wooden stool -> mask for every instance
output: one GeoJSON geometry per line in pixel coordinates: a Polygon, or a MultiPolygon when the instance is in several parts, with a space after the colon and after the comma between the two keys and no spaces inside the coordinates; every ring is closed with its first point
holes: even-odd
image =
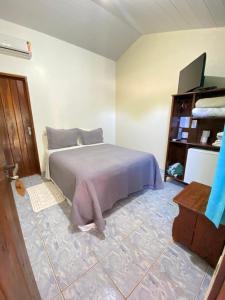
{"type": "Polygon", "coordinates": [[[215,267],[217,263],[225,245],[225,226],[221,224],[218,230],[213,223],[204,215],[211,189],[210,187],[196,182],[193,182],[183,190],[172,200],[179,205],[179,215],[174,220],[172,232],[174,241],[181,243],[204,259],[213,267],[215,267]]]}

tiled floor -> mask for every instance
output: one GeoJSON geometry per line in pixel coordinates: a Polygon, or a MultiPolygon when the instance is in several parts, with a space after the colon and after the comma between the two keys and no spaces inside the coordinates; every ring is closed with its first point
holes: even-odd
{"type": "MultiPolygon", "coordinates": [[[[153,191],[147,190],[131,196],[127,199],[120,201],[110,212],[105,215],[107,223],[104,235],[95,231],[89,232],[76,232],[70,224],[70,208],[66,201],[56,206],[47,209],[39,213],[33,212],[27,195],[23,198],[14,193],[25,241],[32,266],[42,299],[66,300],[71,299],[109,300],[124,299],[153,300],[164,299],[203,299],[213,271],[205,262],[185,249],[173,243],[171,236],[171,231],[173,219],[178,213],[178,207],[172,203],[172,199],[182,188],[172,183],[166,183],[164,190],[153,191]]],[[[41,178],[37,175],[24,179],[26,186],[30,186],[41,182],[41,178]]]]}

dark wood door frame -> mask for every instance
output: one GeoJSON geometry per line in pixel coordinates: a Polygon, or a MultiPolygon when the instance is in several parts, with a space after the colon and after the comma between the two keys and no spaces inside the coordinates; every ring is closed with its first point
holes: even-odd
{"type": "MultiPolygon", "coordinates": [[[[12,193],[11,187],[6,178],[2,179],[0,183],[1,198],[1,202],[5,202],[5,206],[4,210],[0,204],[1,209],[0,222],[0,293],[0,299],[3,300],[41,300],[38,290],[25,246],[21,229],[12,193]],[[4,191],[4,197],[2,194],[4,191]]],[[[3,174],[0,170],[0,176],[3,177],[3,174]]]]}
{"type": "Polygon", "coordinates": [[[212,282],[210,284],[209,290],[208,290],[206,298],[208,300],[221,300],[225,299],[225,247],[224,250],[213,276],[212,282]]]}
{"type": "MultiPolygon", "coordinates": [[[[6,171],[9,167],[6,162],[3,144],[3,140],[0,138],[0,299],[3,300],[40,300],[40,296],[34,277],[28,256],[25,245],[20,225],[16,207],[10,183],[6,176],[6,171]]],[[[0,125],[0,136],[5,136],[4,127],[0,125]]]]}
{"type": "Polygon", "coordinates": [[[40,164],[38,152],[37,148],[37,144],[35,130],[34,126],[32,110],[31,105],[30,97],[29,93],[27,77],[22,75],[11,74],[7,73],[0,72],[0,76],[3,77],[11,79],[21,79],[24,81],[25,85],[25,93],[27,97],[29,114],[30,114],[30,118],[32,134],[34,146],[34,159],[36,160],[37,164],[37,173],[40,174],[41,174],[40,164]]]}

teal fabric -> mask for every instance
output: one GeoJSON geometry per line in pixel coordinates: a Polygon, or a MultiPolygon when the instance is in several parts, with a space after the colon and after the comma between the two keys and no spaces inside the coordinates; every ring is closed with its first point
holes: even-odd
{"type": "Polygon", "coordinates": [[[220,224],[225,224],[225,126],[224,128],[224,132],[223,137],[222,144],[219,155],[213,184],[210,196],[205,214],[218,228],[220,224]]]}
{"type": "Polygon", "coordinates": [[[182,176],[184,171],[184,170],[183,166],[179,163],[174,163],[176,164],[171,165],[168,169],[167,171],[169,175],[176,176],[174,177],[178,176],[182,176]]]}

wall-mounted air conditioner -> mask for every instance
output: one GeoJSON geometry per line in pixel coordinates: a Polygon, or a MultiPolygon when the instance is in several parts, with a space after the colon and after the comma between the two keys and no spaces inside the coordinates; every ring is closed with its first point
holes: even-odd
{"type": "Polygon", "coordinates": [[[6,35],[0,33],[0,53],[11,55],[28,59],[31,59],[32,55],[31,48],[31,43],[28,41],[27,41],[13,37],[6,35]]]}

